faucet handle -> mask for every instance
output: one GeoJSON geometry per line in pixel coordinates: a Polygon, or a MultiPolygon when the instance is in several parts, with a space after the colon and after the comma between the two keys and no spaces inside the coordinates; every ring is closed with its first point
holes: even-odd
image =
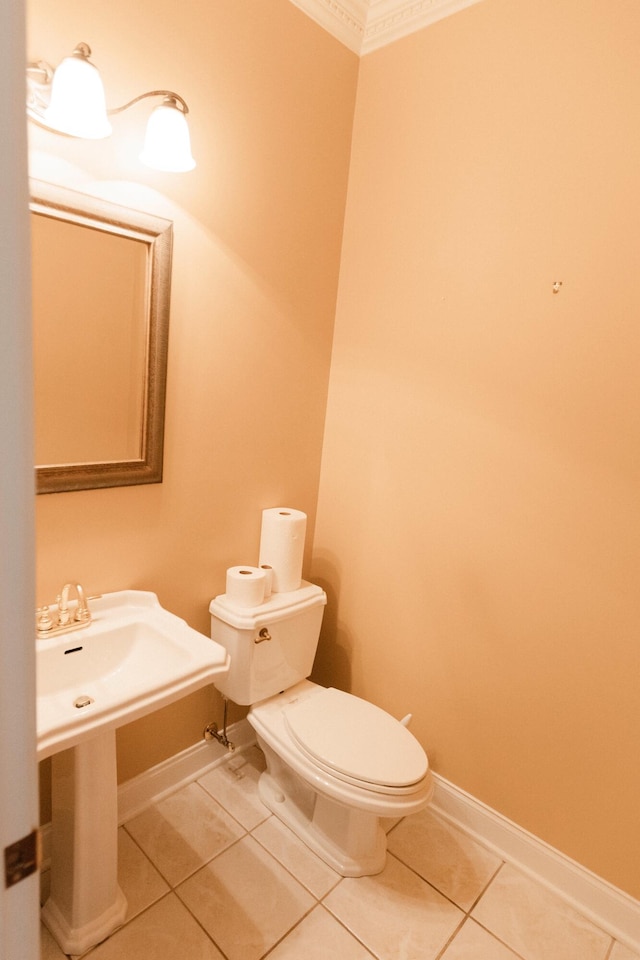
{"type": "Polygon", "coordinates": [[[75,614],[74,619],[80,622],[85,622],[91,619],[91,613],[86,601],[83,603],[78,603],[75,614]]]}
{"type": "Polygon", "coordinates": [[[52,629],[54,625],[53,619],[51,618],[49,606],[46,605],[36,609],[36,626],[38,631],[47,631],[52,629]]]}

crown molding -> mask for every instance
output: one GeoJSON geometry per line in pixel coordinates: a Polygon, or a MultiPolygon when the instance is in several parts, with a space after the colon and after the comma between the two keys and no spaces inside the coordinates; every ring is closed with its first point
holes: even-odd
{"type": "Polygon", "coordinates": [[[297,7],[351,50],[360,56],[387,45],[476,3],[481,0],[291,0],[297,7]]]}
{"type": "Polygon", "coordinates": [[[412,34],[481,0],[370,0],[362,47],[359,53],[362,55],[389,44],[400,38],[412,34]]]}
{"type": "Polygon", "coordinates": [[[368,8],[368,0],[290,0],[293,4],[299,8],[308,16],[359,56],[363,46],[368,8]]]}

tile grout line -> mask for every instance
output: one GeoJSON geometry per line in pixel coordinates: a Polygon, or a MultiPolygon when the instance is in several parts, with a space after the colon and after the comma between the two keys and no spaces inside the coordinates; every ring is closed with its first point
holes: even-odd
{"type": "MultiPolygon", "coordinates": [[[[305,891],[316,901],[294,925],[288,930],[283,935],[277,942],[268,948],[267,952],[261,955],[259,960],[263,960],[280,943],[320,904],[318,898],[255,837],[252,832],[240,824],[245,831],[244,835],[235,839],[231,844],[220,851],[202,865],[198,869],[171,888],[171,892],[175,894],[181,904],[195,921],[226,960],[231,960],[216,940],[206,929],[181,896],[178,887],[184,884],[202,869],[233,847],[249,837],[280,867],[305,891]]],[[[257,829],[260,824],[252,829],[257,829]]]]}
{"type": "Polygon", "coordinates": [[[506,861],[503,859],[481,891],[475,899],[467,912],[467,916],[471,916],[472,912],[489,889],[493,882],[506,865],[506,861]]]}
{"type": "MultiPolygon", "coordinates": [[[[226,807],[217,800],[200,784],[194,780],[189,784],[178,787],[173,794],[168,794],[153,804],[148,809],[156,808],[166,799],[188,786],[195,784],[204,794],[206,798],[214,803],[227,815],[232,819],[243,832],[242,836],[233,838],[231,842],[202,862],[193,870],[174,884],[163,872],[161,868],[144,850],[127,828],[128,820],[121,825],[162,878],[169,886],[171,890],[175,890],[181,884],[192,878],[196,873],[247,836],[252,833],[228,811],[226,807]]],[[[130,819],[136,819],[136,815],[130,819]]]]}
{"type": "Polygon", "coordinates": [[[485,926],[478,920],[472,916],[472,912],[486,893],[498,875],[506,865],[507,861],[503,860],[497,868],[480,893],[476,898],[466,915],[465,922],[471,920],[488,933],[491,937],[510,951],[513,955],[521,960],[526,960],[511,946],[504,941],[494,932],[485,926]]]}
{"type": "Polygon", "coordinates": [[[227,808],[223,803],[211,794],[203,784],[201,784],[199,778],[191,782],[196,785],[204,794],[207,799],[212,801],[237,823],[239,827],[245,831],[246,834],[250,832],[246,826],[230,811],[227,808]]]}
{"type": "Polygon", "coordinates": [[[523,955],[518,952],[508,943],[503,940],[493,931],[476,918],[470,916],[468,919],[472,920],[476,924],[496,941],[510,951],[517,960],[528,960],[523,955]]]}
{"type": "Polygon", "coordinates": [[[439,951],[434,960],[441,960],[448,949],[461,931],[468,919],[468,915],[465,915],[460,922],[441,950],[439,951]]]}
{"type": "MultiPolygon", "coordinates": [[[[169,880],[162,872],[158,866],[150,856],[146,852],[136,839],[126,828],[126,824],[122,824],[121,827],[125,832],[127,836],[157,873],[169,887],[169,892],[173,891],[173,887],[169,880]]],[[[128,919],[123,926],[130,922],[128,919]]],[[[134,916],[140,915],[139,913],[134,916]]],[[[129,919],[135,919],[133,917],[129,919]]]]}
{"type": "MultiPolygon", "coordinates": [[[[172,894],[174,891],[170,888],[161,895],[158,899],[147,905],[134,916],[127,920],[104,939],[91,947],[84,953],[80,955],[70,955],[74,957],[80,956],[81,960],[85,960],[85,957],[89,957],[101,946],[108,941],[115,937],[131,923],[144,915],[172,894]]],[[[68,960],[68,955],[63,954],[64,960],[68,960]]]]}
{"type": "Polygon", "coordinates": [[[176,889],[172,889],[171,891],[177,898],[180,904],[203,932],[209,940],[220,953],[224,960],[230,960],[229,956],[222,948],[184,901],[176,889]]]}
{"type": "Polygon", "coordinates": [[[254,831],[263,825],[276,816],[272,814],[251,830],[249,834],[256,843],[305,890],[317,901],[317,905],[321,904],[322,900],[333,890],[338,886],[342,878],[338,874],[338,879],[326,893],[319,897],[285,864],[256,836],[254,836],[254,831]]]}
{"type": "MultiPolygon", "coordinates": [[[[369,953],[374,960],[381,960],[378,954],[376,954],[351,930],[347,926],[347,925],[326,906],[322,900],[319,904],[335,922],[336,922],[358,943],[369,953]]],[[[328,891],[325,897],[329,896],[332,891],[328,891]]],[[[335,890],[338,885],[332,889],[335,890]]]]}
{"type": "MultiPolygon", "coordinates": [[[[399,863],[413,874],[462,913],[464,918],[468,915],[467,911],[452,899],[452,897],[442,891],[432,882],[427,879],[414,867],[404,862],[397,854],[387,851],[387,856],[392,857],[399,863]]],[[[473,905],[475,906],[477,899],[473,905]]]]}
{"type": "MultiPolygon", "coordinates": [[[[230,960],[215,939],[206,929],[181,896],[178,887],[185,883],[221,855],[243,840],[250,836],[270,858],[289,874],[291,878],[316,901],[311,908],[274,944],[268,949],[267,953],[261,955],[261,960],[271,952],[320,904],[319,898],[301,882],[299,878],[283,864],[253,835],[253,831],[269,819],[272,813],[249,830],[229,809],[208,791],[206,787],[197,780],[193,781],[203,793],[233,819],[244,832],[242,836],[236,838],[228,845],[198,866],[192,873],[173,884],[127,829],[127,821],[121,825],[129,837],[147,860],[169,886],[169,890],[138,913],[126,921],[119,930],[146,912],[171,894],[174,894],[178,901],[225,959],[230,960]]],[[[179,792],[179,787],[175,792],[179,792]]]]}
{"type": "MultiPolygon", "coordinates": [[[[328,910],[323,901],[339,884],[343,878],[339,877],[338,881],[320,898],[304,884],[294,872],[278,859],[258,837],[254,836],[253,831],[256,830],[275,816],[271,811],[269,816],[254,827],[248,834],[265,852],[269,856],[299,885],[316,901],[295,924],[274,944],[268,950],[259,960],[264,960],[298,927],[317,909],[321,908],[347,931],[357,942],[361,943],[355,935],[350,931],[328,910]]],[[[373,960],[379,960],[375,955],[371,954],[373,960]]],[[[366,946],[362,944],[363,948],[370,952],[366,946]]]]}

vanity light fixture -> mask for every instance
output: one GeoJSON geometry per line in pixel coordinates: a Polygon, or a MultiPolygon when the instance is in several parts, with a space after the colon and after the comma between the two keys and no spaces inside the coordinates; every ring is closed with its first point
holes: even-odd
{"type": "Polygon", "coordinates": [[[191,152],[189,132],[186,116],[189,111],[185,100],[173,91],[156,90],[143,93],[120,107],[107,110],[103,84],[98,70],[90,60],[91,48],[85,43],[79,43],[69,57],[64,58],[55,71],[44,60],[27,66],[27,114],[34,121],[58,133],[85,139],[101,139],[109,136],[112,131],[109,117],[122,112],[142,100],[151,97],[162,97],[161,103],[156,106],[149,117],[144,146],[139,159],[147,166],[167,172],[180,172],[192,170],[196,165],[191,152]]]}

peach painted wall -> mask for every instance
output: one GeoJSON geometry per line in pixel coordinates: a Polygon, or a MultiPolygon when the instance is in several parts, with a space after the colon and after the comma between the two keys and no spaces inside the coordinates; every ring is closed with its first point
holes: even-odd
{"type": "Polygon", "coordinates": [[[624,0],[611,7],[571,0],[486,0],[363,59],[361,63],[312,574],[331,596],[316,675],[375,701],[399,717],[413,711],[413,727],[437,772],[629,893],[639,898],[640,696],[640,323],[640,5],[624,0]]]}
{"type": "MultiPolygon", "coordinates": [[[[77,578],[90,593],[135,588],[155,591],[163,604],[208,635],[210,598],[224,591],[226,567],[257,561],[262,508],[288,503],[309,513],[309,554],[317,493],[358,63],[358,59],[286,0],[232,0],[182,5],[166,0],[135,4],[122,0],[103,5],[71,0],[28,0],[28,59],[57,63],[81,40],[89,42],[106,86],[109,106],[120,105],[143,91],[162,87],[178,91],[189,103],[193,152],[199,165],[193,173],[172,175],[153,172],[136,162],[149,106],[141,104],[114,119],[114,137],[102,142],[72,141],[30,124],[30,174],[174,220],[174,244],[164,476],[162,484],[37,497],[37,601],[51,601],[65,581],[77,578]]],[[[121,730],[119,737],[119,777],[124,780],[199,740],[209,719],[221,720],[220,700],[210,687],[167,709],[121,730]]]]}

